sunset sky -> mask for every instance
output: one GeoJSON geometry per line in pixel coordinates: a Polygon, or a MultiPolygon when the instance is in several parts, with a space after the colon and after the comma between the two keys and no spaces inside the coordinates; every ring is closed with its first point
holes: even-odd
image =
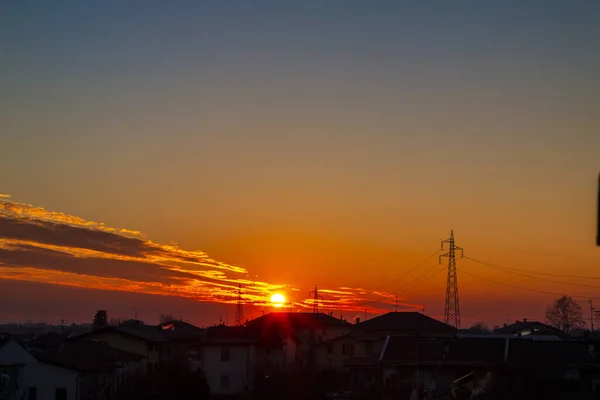
{"type": "Polygon", "coordinates": [[[11,2],[0,6],[0,300],[0,322],[32,320],[90,322],[96,309],[107,309],[110,316],[128,318],[136,311],[144,321],[155,323],[159,313],[173,313],[201,326],[234,319],[238,284],[243,284],[247,318],[271,310],[267,300],[276,292],[285,294],[296,311],[310,308],[309,291],[318,283],[326,311],[351,319],[395,309],[420,310],[442,319],[445,284],[445,265],[437,265],[440,243],[453,230],[468,259],[458,260],[460,301],[463,327],[482,320],[491,326],[519,318],[542,319],[546,305],[562,293],[600,302],[600,248],[595,247],[596,199],[600,152],[600,1],[489,1],[460,5],[454,2],[346,1],[87,2],[58,0],[51,2],[11,2]]]}

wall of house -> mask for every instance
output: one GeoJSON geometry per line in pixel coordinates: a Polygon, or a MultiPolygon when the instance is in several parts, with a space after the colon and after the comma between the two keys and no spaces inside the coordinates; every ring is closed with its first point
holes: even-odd
{"type": "Polygon", "coordinates": [[[186,340],[184,341],[175,341],[161,344],[160,349],[160,361],[162,365],[175,365],[188,368],[195,370],[201,367],[201,362],[202,346],[198,340],[186,340]],[[194,353],[198,356],[189,353],[194,353]]]}
{"type": "Polygon", "coordinates": [[[211,395],[231,395],[247,393],[251,389],[254,378],[254,368],[256,360],[256,350],[254,346],[248,345],[205,345],[203,351],[203,358],[202,356],[203,367],[210,390],[211,395]],[[229,349],[229,360],[222,360],[222,351],[223,347],[229,349]],[[223,387],[223,377],[227,377],[228,385],[223,387]]]}
{"type": "Polygon", "coordinates": [[[55,400],[56,388],[66,388],[67,400],[78,400],[78,372],[53,365],[40,362],[35,362],[26,365],[22,370],[18,379],[19,385],[27,394],[30,387],[37,387],[37,400],[55,400]]]}
{"type": "Polygon", "coordinates": [[[319,344],[317,351],[317,364],[319,369],[325,369],[329,368],[334,369],[344,368],[345,361],[352,358],[357,357],[361,354],[364,358],[364,348],[363,343],[350,336],[345,336],[319,344]]]}

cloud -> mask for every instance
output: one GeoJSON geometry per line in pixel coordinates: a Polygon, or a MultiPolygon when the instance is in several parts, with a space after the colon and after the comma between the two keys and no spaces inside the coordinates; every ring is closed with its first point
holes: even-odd
{"type": "MultiPolygon", "coordinates": [[[[173,244],[161,244],[146,240],[141,232],[129,229],[108,227],[104,223],[88,221],[78,217],[10,200],[10,195],[0,195],[0,279],[12,281],[34,282],[88,289],[96,289],[166,296],[177,296],[197,301],[233,304],[237,301],[239,284],[243,287],[242,298],[245,303],[261,306],[266,304],[271,293],[282,290],[297,293],[301,291],[287,284],[266,282],[253,279],[246,269],[210,258],[204,251],[183,249],[173,244]]],[[[385,310],[396,298],[391,294],[358,288],[341,287],[329,289],[320,289],[324,296],[321,307],[327,309],[357,311],[366,308],[385,310]]],[[[293,307],[300,309],[312,307],[311,299],[296,299],[291,302],[293,307]]]]}
{"type": "Polygon", "coordinates": [[[0,198],[10,198],[11,196],[12,195],[6,194],[4,194],[0,193],[0,198]]]}

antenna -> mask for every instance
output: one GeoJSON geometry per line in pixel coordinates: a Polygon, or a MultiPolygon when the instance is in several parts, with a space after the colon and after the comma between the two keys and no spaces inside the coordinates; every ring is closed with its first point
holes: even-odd
{"type": "Polygon", "coordinates": [[[395,299],[395,312],[398,312],[398,297],[396,294],[395,299]]]}
{"type": "Polygon", "coordinates": [[[455,245],[453,230],[451,230],[450,238],[441,242],[441,248],[444,249],[444,243],[449,243],[449,250],[447,253],[440,255],[439,260],[441,264],[441,257],[448,257],[448,267],[446,293],[444,316],[444,322],[449,325],[451,325],[460,330],[460,316],[459,299],[456,266],[455,252],[460,249],[461,253],[461,258],[464,257],[464,253],[463,249],[455,245]]]}
{"type": "Polygon", "coordinates": [[[323,301],[323,297],[319,295],[318,288],[316,284],[315,285],[314,290],[310,292],[309,291],[309,295],[313,295],[313,314],[316,315],[318,314],[319,300],[323,301]]]}
{"type": "Polygon", "coordinates": [[[242,326],[244,322],[244,316],[242,298],[242,288],[241,283],[239,284],[238,293],[235,321],[235,326],[242,326]]]}
{"type": "Polygon", "coordinates": [[[137,308],[134,308],[134,319],[136,320],[138,319],[137,308]]]}

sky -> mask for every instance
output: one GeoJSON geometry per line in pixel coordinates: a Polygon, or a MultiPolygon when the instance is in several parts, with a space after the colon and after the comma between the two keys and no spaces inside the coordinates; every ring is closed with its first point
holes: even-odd
{"type": "Polygon", "coordinates": [[[162,312],[181,316],[202,326],[234,318],[238,284],[242,283],[246,314],[255,316],[270,309],[267,296],[277,291],[287,295],[295,312],[310,307],[309,292],[317,283],[323,291],[322,309],[352,318],[396,309],[421,310],[436,318],[443,318],[445,265],[438,265],[440,244],[453,231],[467,258],[457,260],[462,325],[483,321],[491,325],[522,318],[542,319],[546,306],[561,293],[600,302],[600,250],[594,246],[597,180],[600,167],[600,8],[598,1],[493,1],[478,3],[368,1],[277,1],[85,2],[58,0],[13,2],[0,5],[0,194],[0,297],[0,320],[90,321],[96,309],[105,308],[115,317],[130,317],[135,310],[150,323],[162,312]]]}

